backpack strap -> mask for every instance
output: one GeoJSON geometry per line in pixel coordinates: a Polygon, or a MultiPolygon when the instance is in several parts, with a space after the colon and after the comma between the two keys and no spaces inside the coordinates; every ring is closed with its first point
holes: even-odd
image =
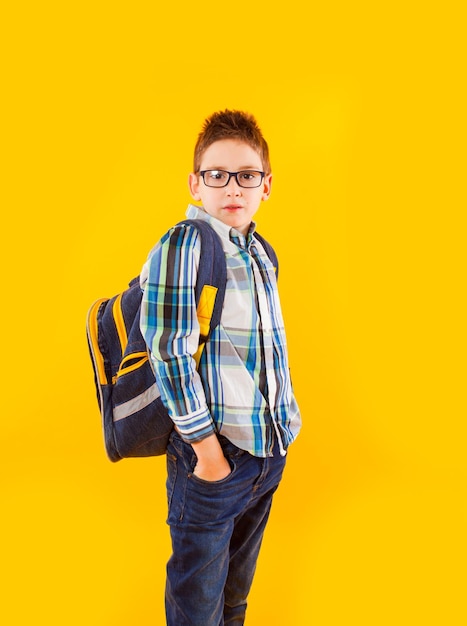
{"type": "Polygon", "coordinates": [[[220,238],[211,226],[204,220],[188,219],[181,222],[176,226],[189,225],[194,226],[198,231],[201,241],[201,250],[195,294],[197,303],[197,313],[200,326],[200,348],[195,358],[198,362],[202,350],[212,331],[220,322],[225,293],[227,278],[225,255],[220,238]]]}
{"type": "Polygon", "coordinates": [[[279,271],[279,265],[278,258],[273,248],[269,242],[265,239],[256,231],[254,233],[254,237],[260,242],[273,265],[276,271],[276,279],[278,279],[279,271]]]}

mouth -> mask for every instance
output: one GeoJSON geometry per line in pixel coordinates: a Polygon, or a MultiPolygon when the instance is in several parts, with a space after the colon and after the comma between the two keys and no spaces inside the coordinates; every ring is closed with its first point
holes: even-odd
{"type": "Polygon", "coordinates": [[[242,205],[232,204],[222,207],[225,209],[223,210],[231,211],[235,211],[239,210],[243,208],[242,205]]]}

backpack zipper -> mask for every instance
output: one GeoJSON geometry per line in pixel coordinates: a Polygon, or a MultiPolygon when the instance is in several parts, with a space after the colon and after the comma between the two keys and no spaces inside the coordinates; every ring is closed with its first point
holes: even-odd
{"type": "Polygon", "coordinates": [[[137,369],[143,365],[148,361],[149,357],[147,352],[136,352],[128,355],[121,361],[120,366],[118,371],[112,380],[112,383],[115,384],[118,378],[133,371],[137,369]],[[125,365],[127,362],[139,358],[139,360],[126,368],[125,365]]]}
{"type": "Polygon", "coordinates": [[[108,383],[106,375],[103,356],[99,348],[98,341],[98,326],[97,317],[99,309],[102,303],[108,301],[108,298],[101,298],[93,304],[88,314],[88,337],[89,337],[92,350],[92,354],[99,383],[99,385],[104,385],[108,383]]]}
{"type": "Polygon", "coordinates": [[[121,351],[122,357],[126,348],[128,340],[127,335],[126,329],[122,312],[121,307],[122,293],[117,296],[114,302],[112,311],[121,347],[121,351]]]}

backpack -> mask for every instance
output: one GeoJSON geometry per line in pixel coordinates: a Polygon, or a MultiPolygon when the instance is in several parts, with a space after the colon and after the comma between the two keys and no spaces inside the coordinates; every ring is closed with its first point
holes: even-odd
{"type": "MultiPolygon", "coordinates": [[[[98,402],[102,420],[105,447],[109,459],[114,462],[129,457],[157,456],[164,454],[173,424],[161,399],[148,349],[140,330],[140,313],[143,294],[138,276],[131,281],[127,289],[114,297],[98,299],[89,309],[86,326],[88,345],[92,363],[98,402]]],[[[184,220],[175,227],[181,228],[187,224],[193,225],[198,231],[201,241],[201,249],[195,293],[200,331],[199,349],[194,357],[198,364],[204,346],[213,330],[220,322],[226,286],[226,268],[225,255],[220,238],[206,221],[200,220],[184,220]]],[[[276,254],[268,242],[255,232],[255,237],[260,241],[278,273],[278,263],[276,254]]]]}

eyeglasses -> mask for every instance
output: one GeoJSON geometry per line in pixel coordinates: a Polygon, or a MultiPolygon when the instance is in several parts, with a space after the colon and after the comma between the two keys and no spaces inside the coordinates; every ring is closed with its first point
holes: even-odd
{"type": "Polygon", "coordinates": [[[205,185],[209,187],[221,188],[226,187],[229,183],[231,178],[234,177],[239,186],[245,188],[255,188],[260,186],[264,177],[265,173],[260,171],[250,170],[244,170],[236,172],[230,172],[223,170],[206,170],[199,172],[203,179],[205,185]]]}

